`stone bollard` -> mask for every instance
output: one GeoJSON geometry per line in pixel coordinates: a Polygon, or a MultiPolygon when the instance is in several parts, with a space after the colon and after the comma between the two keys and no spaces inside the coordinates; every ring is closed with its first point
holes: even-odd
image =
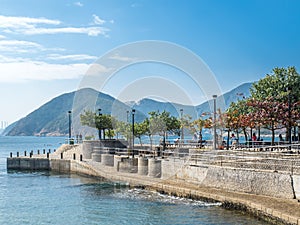
{"type": "Polygon", "coordinates": [[[63,153],[61,153],[61,159],[63,159],[63,153]]]}
{"type": "Polygon", "coordinates": [[[108,154],[101,154],[101,163],[106,166],[109,166],[113,167],[114,165],[114,155],[108,154]]]}
{"type": "Polygon", "coordinates": [[[101,162],[101,152],[99,151],[95,151],[91,153],[92,160],[96,162],[101,162]]]}
{"type": "Polygon", "coordinates": [[[83,161],[83,156],[84,155],[80,154],[80,161],[83,161]]]}
{"type": "Polygon", "coordinates": [[[119,164],[121,161],[123,157],[124,159],[124,156],[122,156],[114,155],[114,169],[115,167],[116,171],[119,171],[119,164]]]}
{"type": "Polygon", "coordinates": [[[17,152],[17,157],[19,157],[19,152],[17,152]]]}
{"type": "Polygon", "coordinates": [[[160,178],[161,176],[161,160],[158,160],[154,158],[150,158],[148,161],[148,176],[151,177],[156,178],[160,178]]]}
{"type": "Polygon", "coordinates": [[[138,159],[138,174],[141,175],[148,175],[148,158],[146,158],[142,156],[141,155],[138,159]]]}
{"type": "Polygon", "coordinates": [[[73,160],[76,160],[76,155],[77,154],[73,153],[73,160]]]}
{"type": "Polygon", "coordinates": [[[24,156],[28,155],[27,154],[26,150],[25,152],[24,150],[24,156]]]}
{"type": "Polygon", "coordinates": [[[126,157],[126,158],[123,157],[119,163],[117,164],[119,164],[118,168],[119,170],[117,171],[121,172],[132,173],[137,173],[138,171],[138,158],[133,158],[129,157],[131,158],[126,157]]]}

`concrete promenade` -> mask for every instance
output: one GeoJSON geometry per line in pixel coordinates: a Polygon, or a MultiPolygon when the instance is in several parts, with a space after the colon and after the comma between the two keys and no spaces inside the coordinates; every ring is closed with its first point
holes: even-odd
{"type": "MultiPolygon", "coordinates": [[[[131,186],[136,187],[141,187],[172,195],[209,201],[216,201],[221,202],[223,207],[240,210],[262,218],[275,224],[295,224],[300,225],[300,204],[298,199],[286,198],[281,198],[242,192],[199,184],[175,175],[166,178],[141,175],[135,172],[124,172],[118,167],[104,165],[103,162],[98,162],[92,159],[83,158],[81,161],[79,155],[82,153],[80,147],[66,146],[62,146],[62,148],[49,155],[49,169],[60,172],[66,172],[82,174],[90,176],[105,178],[114,182],[118,182],[127,183],[131,186]]],[[[45,155],[33,155],[31,160],[41,159],[45,160],[45,155]]],[[[8,159],[8,168],[9,162],[18,159],[13,157],[8,159]]],[[[30,157],[19,157],[27,160],[30,157]]]]}

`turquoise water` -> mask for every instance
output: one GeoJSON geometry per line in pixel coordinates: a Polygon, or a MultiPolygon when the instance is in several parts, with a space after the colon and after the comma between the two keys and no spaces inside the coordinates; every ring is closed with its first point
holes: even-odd
{"type": "Polygon", "coordinates": [[[47,172],[28,172],[24,173],[11,171],[7,172],[6,167],[6,157],[8,157],[10,152],[16,153],[18,150],[22,155],[25,150],[29,151],[46,148],[52,150],[60,146],[64,142],[64,138],[26,137],[0,137],[0,224],[70,224],[74,225],[85,224],[225,224],[268,224],[236,211],[225,210],[217,204],[210,204],[199,201],[172,197],[153,192],[137,189],[129,189],[126,185],[113,183],[103,182],[94,179],[72,175],[67,175],[55,174],[47,172]]]}

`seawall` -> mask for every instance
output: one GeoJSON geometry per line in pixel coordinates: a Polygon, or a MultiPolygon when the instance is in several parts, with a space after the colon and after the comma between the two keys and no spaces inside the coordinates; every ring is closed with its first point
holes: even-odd
{"type": "Polygon", "coordinates": [[[7,159],[7,169],[29,170],[46,169],[62,173],[75,173],[104,178],[110,180],[118,182],[125,182],[132,186],[139,186],[165,193],[178,196],[221,202],[224,207],[239,209],[269,220],[277,224],[296,224],[300,225],[300,203],[296,200],[300,200],[300,178],[299,174],[291,174],[283,172],[268,170],[263,171],[249,168],[236,168],[202,163],[196,165],[191,161],[180,158],[165,159],[149,157],[135,157],[134,160],[125,155],[115,155],[105,152],[97,153],[101,155],[94,158],[92,156],[92,150],[88,159],[82,157],[84,149],[82,146],[63,146],[55,152],[57,153],[50,154],[49,159],[45,158],[30,157],[13,157],[7,159]],[[107,164],[107,158],[113,158],[110,160],[107,164]]]}

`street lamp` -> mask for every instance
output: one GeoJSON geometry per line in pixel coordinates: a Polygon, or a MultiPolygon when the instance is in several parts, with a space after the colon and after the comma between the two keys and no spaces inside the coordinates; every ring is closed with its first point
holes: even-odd
{"type": "Polygon", "coordinates": [[[73,112],[69,111],[68,111],[69,125],[69,145],[71,142],[71,113],[73,112]]]}
{"type": "Polygon", "coordinates": [[[213,124],[214,135],[213,144],[213,148],[216,149],[217,145],[217,141],[216,126],[216,101],[217,95],[213,95],[212,98],[213,96],[214,109],[213,124]]]}
{"type": "Polygon", "coordinates": [[[134,132],[135,134],[134,129],[134,123],[135,109],[132,109],[132,136],[133,134],[132,143],[132,158],[134,158],[134,132]]]}
{"type": "Polygon", "coordinates": [[[184,134],[183,119],[183,109],[180,109],[181,117],[181,142],[184,143],[184,134]]]}
{"type": "Polygon", "coordinates": [[[300,120],[297,120],[296,123],[297,123],[298,131],[298,143],[300,143],[300,128],[299,130],[300,126],[300,120]]]}
{"type": "Polygon", "coordinates": [[[101,140],[102,139],[101,134],[101,116],[102,116],[101,112],[101,108],[99,108],[98,111],[99,121],[99,125],[98,132],[99,140],[101,140]]]}
{"type": "Polygon", "coordinates": [[[291,95],[290,97],[291,88],[289,87],[287,87],[286,90],[288,93],[288,120],[289,118],[288,123],[288,136],[289,150],[291,150],[291,140],[292,142],[291,137],[291,95]]]}

